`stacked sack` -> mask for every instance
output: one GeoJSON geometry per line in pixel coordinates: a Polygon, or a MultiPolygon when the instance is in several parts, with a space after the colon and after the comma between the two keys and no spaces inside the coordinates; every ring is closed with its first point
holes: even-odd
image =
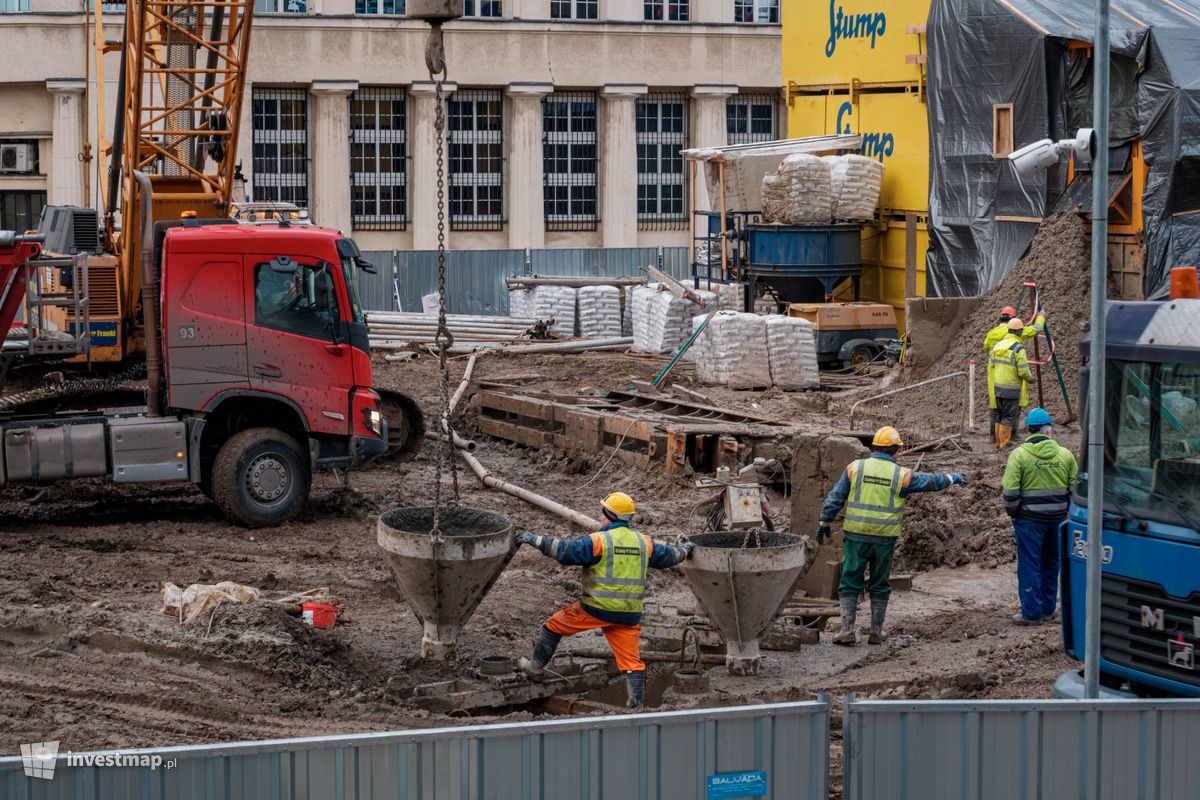
{"type": "Polygon", "coordinates": [[[880,197],[884,168],[880,161],[860,155],[851,154],[839,156],[829,156],[822,159],[830,163],[833,199],[833,218],[840,221],[863,221],[873,219],[880,197]]]}
{"type": "Polygon", "coordinates": [[[532,290],[522,287],[514,287],[508,289],[509,305],[509,317],[518,318],[529,318],[532,314],[532,290]]]}
{"type": "Polygon", "coordinates": [[[529,315],[540,320],[553,319],[554,323],[549,330],[559,336],[570,337],[575,335],[576,319],[576,289],[572,287],[547,285],[537,285],[532,292],[532,301],[529,315]]]}
{"type": "Polygon", "coordinates": [[[580,287],[577,292],[578,306],[578,320],[579,334],[584,337],[593,338],[618,337],[622,335],[622,315],[619,289],[614,286],[597,285],[580,287]]]}
{"type": "Polygon", "coordinates": [[[830,163],[826,159],[806,154],[792,154],[783,159],[775,174],[764,176],[762,187],[762,209],[764,221],[791,225],[804,224],[829,224],[833,218],[833,188],[830,163]]]}
{"type": "Polygon", "coordinates": [[[698,377],[702,383],[724,385],[734,389],[765,388],[771,386],[772,379],[766,332],[766,318],[755,314],[719,310],[698,338],[701,348],[696,358],[698,377]]]}
{"type": "MultiPolygon", "coordinates": [[[[635,287],[633,292],[632,317],[633,352],[650,353],[665,353],[674,352],[692,332],[692,318],[701,311],[700,307],[691,301],[676,297],[667,291],[660,291],[657,283],[635,287]]],[[[696,293],[708,302],[715,302],[715,294],[701,291],[696,293]]]]}
{"type": "Polygon", "coordinates": [[[804,318],[773,315],[766,317],[766,337],[771,379],[776,387],[786,390],[818,388],[820,381],[814,329],[810,320],[804,318]]]}

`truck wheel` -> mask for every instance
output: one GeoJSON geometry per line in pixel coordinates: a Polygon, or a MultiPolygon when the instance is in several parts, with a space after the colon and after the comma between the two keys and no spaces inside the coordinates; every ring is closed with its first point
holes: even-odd
{"type": "Polygon", "coordinates": [[[214,500],[229,519],[247,527],[262,527],[278,525],[294,517],[301,509],[307,497],[310,479],[308,466],[300,447],[293,437],[273,428],[251,428],[237,433],[222,446],[212,467],[212,491],[214,500]]]}
{"type": "Polygon", "coordinates": [[[859,367],[868,365],[875,357],[877,350],[871,346],[863,344],[855,346],[844,361],[845,368],[859,367]]]}

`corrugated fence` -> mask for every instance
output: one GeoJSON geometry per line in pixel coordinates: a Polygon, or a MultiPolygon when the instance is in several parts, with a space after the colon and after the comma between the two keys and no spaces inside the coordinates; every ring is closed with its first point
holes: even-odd
{"type": "Polygon", "coordinates": [[[211,800],[517,800],[688,800],[745,796],[731,792],[714,794],[708,787],[715,780],[731,787],[766,786],[769,799],[824,800],[827,796],[829,709],[826,702],[797,703],[433,730],[129,751],[133,754],[158,754],[172,768],[67,766],[61,754],[52,780],[23,776],[21,759],[0,759],[0,787],[4,800],[211,800]]]}
{"type": "Polygon", "coordinates": [[[993,701],[851,702],[844,704],[844,796],[846,800],[1195,800],[1200,797],[1200,701],[1151,701],[997,700],[993,701]]]}
{"type": "MultiPolygon", "coordinates": [[[[656,265],[680,280],[690,276],[687,248],[648,248],[593,248],[518,250],[451,250],[446,252],[448,310],[453,313],[474,314],[507,314],[508,300],[505,279],[515,275],[557,275],[587,277],[639,276],[638,266],[656,265]]],[[[437,251],[369,251],[363,255],[377,267],[376,275],[360,274],[360,290],[364,307],[370,310],[393,310],[397,297],[404,311],[421,311],[421,297],[437,291],[437,251]]]]}

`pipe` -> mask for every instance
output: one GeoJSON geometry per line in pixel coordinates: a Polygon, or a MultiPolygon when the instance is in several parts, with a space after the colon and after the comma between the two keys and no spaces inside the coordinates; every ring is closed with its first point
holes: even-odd
{"type": "MultiPolygon", "coordinates": [[[[571,657],[588,659],[609,660],[615,658],[610,650],[596,649],[578,649],[570,652],[561,651],[558,655],[562,657],[571,657]]],[[[656,663],[672,663],[679,664],[681,657],[679,653],[656,652],[647,652],[643,651],[638,654],[642,661],[656,663]]],[[[725,664],[725,654],[701,654],[701,663],[706,666],[716,666],[725,664]]],[[[694,662],[694,658],[688,658],[687,662],[689,666],[694,662]]]]}
{"type": "Polygon", "coordinates": [[[468,386],[480,353],[477,351],[472,353],[465,368],[462,380],[454,393],[450,398],[447,409],[447,416],[452,414],[458,402],[460,401],[468,386]]]}
{"type": "MultiPolygon", "coordinates": [[[[633,344],[633,337],[610,337],[598,339],[579,339],[561,342],[551,342],[539,344],[510,345],[491,348],[499,352],[516,353],[531,353],[568,352],[607,349],[619,349],[633,344]]],[[[459,350],[453,347],[450,352],[470,352],[470,350],[459,350]]]]}
{"type": "Polygon", "coordinates": [[[1087,524],[1085,659],[1085,699],[1099,699],[1100,638],[1104,467],[1104,425],[1106,377],[1107,226],[1109,154],[1109,0],[1096,0],[1096,25],[1093,61],[1094,100],[1093,121],[1096,139],[1096,152],[1092,167],[1093,181],[1091,253],[1091,330],[1088,409],[1087,482],[1088,519],[1087,524]]]}
{"type": "MultiPolygon", "coordinates": [[[[534,317],[513,317],[490,315],[469,315],[447,314],[447,324],[453,324],[465,322],[479,322],[489,324],[530,326],[540,322],[553,320],[544,320],[534,317]]],[[[366,315],[367,321],[393,321],[427,323],[438,324],[438,317],[434,315],[412,312],[368,311],[366,315]]]]}
{"type": "MultiPolygon", "coordinates": [[[[452,444],[459,449],[469,452],[473,452],[477,449],[477,445],[475,441],[462,438],[457,432],[451,430],[450,435],[452,444]]],[[[446,441],[445,427],[443,426],[443,432],[437,436],[439,441],[446,441]]]]}
{"type": "Polygon", "coordinates": [[[552,500],[495,477],[469,452],[460,449],[459,454],[463,460],[472,470],[484,485],[518,498],[549,512],[557,515],[587,530],[594,530],[598,525],[597,520],[586,516],[552,500]]]}
{"type": "Polygon", "coordinates": [[[968,379],[968,428],[974,430],[975,426],[975,392],[976,378],[975,374],[976,366],[976,359],[969,360],[968,379]]]}
{"type": "Polygon", "coordinates": [[[161,388],[163,366],[159,317],[159,278],[153,260],[154,231],[152,201],[152,185],[147,174],[139,170],[133,170],[133,176],[141,188],[141,250],[142,308],[145,336],[145,352],[147,376],[147,408],[149,416],[156,417],[163,415],[161,388]]]}
{"type": "Polygon", "coordinates": [[[515,276],[506,278],[506,285],[510,288],[544,285],[549,286],[565,286],[579,288],[594,286],[630,286],[645,285],[649,280],[645,277],[587,278],[583,277],[551,276],[515,276]]]}
{"type": "Polygon", "coordinates": [[[966,377],[967,373],[963,371],[959,371],[949,374],[925,380],[859,400],[851,406],[849,420],[850,427],[854,427],[854,414],[858,407],[864,403],[879,399],[945,380],[957,377],[966,377]]]}

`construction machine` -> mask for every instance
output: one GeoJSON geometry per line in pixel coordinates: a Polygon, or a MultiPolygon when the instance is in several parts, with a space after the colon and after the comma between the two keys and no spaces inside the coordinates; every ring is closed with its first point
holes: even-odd
{"type": "MultiPolygon", "coordinates": [[[[0,326],[9,332],[22,309],[21,336],[5,340],[4,364],[119,362],[125,371],[105,377],[57,377],[0,398],[0,483],[106,476],[117,482],[194,481],[234,521],[250,526],[278,524],[299,512],[307,496],[312,469],[346,469],[390,453],[414,451],[424,426],[416,403],[401,394],[374,389],[365,317],[356,288],[358,272],[372,270],[351,238],[281,214],[243,224],[230,216],[254,0],[137,0],[126,5],[115,136],[100,149],[111,161],[103,193],[103,220],[87,209],[50,207],[37,232],[0,234],[0,326]],[[131,397],[127,381],[146,376],[143,395],[131,397]]],[[[111,46],[103,42],[100,5],[96,4],[98,69],[111,46]]]]}

